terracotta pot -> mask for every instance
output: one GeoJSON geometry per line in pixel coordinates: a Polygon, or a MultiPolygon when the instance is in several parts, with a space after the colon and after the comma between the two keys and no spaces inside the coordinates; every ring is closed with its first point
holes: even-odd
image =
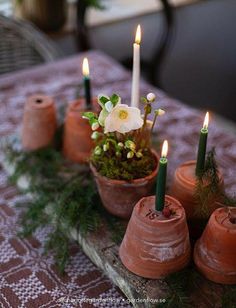
{"type": "Polygon", "coordinates": [[[36,150],[48,146],[53,140],[57,125],[56,120],[56,112],[53,99],[47,96],[42,95],[34,95],[28,98],[25,105],[23,118],[22,137],[22,144],[25,149],[30,150],[36,150]]]}
{"type": "Polygon", "coordinates": [[[184,209],[176,199],[167,195],[165,197],[166,206],[175,213],[168,218],[164,217],[162,213],[155,210],[155,196],[144,197],[135,206],[119,251],[120,258],[125,267],[132,272],[142,277],[154,279],[162,278],[185,267],[189,263],[190,257],[190,247],[189,236],[184,209]]]}
{"type": "Polygon", "coordinates": [[[211,216],[207,225],[201,237],[197,242],[194,249],[194,261],[199,271],[208,279],[218,283],[227,284],[236,284],[236,208],[230,207],[223,207],[215,210],[211,216]],[[230,219],[229,209],[234,216],[234,219],[230,219]]]}
{"type": "Polygon", "coordinates": [[[143,197],[150,195],[152,192],[153,187],[155,183],[158,169],[158,157],[156,152],[152,151],[157,163],[155,168],[151,174],[143,178],[131,180],[131,181],[120,180],[116,180],[105,177],[100,175],[92,164],[89,165],[94,175],[95,179],[102,202],[107,211],[116,216],[126,219],[130,218],[133,209],[138,200],[143,197]]]}
{"type": "MultiPolygon", "coordinates": [[[[88,120],[82,118],[83,112],[87,111],[84,99],[79,99],[69,104],[66,115],[64,128],[63,147],[63,153],[66,158],[74,162],[80,163],[84,163],[88,162],[91,152],[94,146],[94,142],[91,138],[92,130],[88,121],[88,120]]],[[[98,111],[99,107],[97,102],[97,98],[93,98],[93,112],[98,111]]]]}
{"type": "MultiPolygon", "coordinates": [[[[196,161],[188,161],[178,167],[175,172],[174,179],[170,192],[174,197],[180,201],[182,205],[185,209],[187,219],[190,223],[189,222],[190,232],[191,236],[197,238],[201,235],[202,229],[201,225],[203,225],[202,217],[197,211],[197,205],[194,197],[195,193],[197,179],[195,175],[195,171],[196,161]]],[[[217,202],[213,202],[208,205],[210,214],[219,206],[217,202]]],[[[220,185],[223,189],[223,178],[221,173],[219,173],[220,185]]]]}

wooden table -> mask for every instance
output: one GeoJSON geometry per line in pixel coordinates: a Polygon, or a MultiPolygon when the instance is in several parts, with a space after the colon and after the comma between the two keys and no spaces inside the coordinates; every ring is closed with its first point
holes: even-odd
{"type": "MultiPolygon", "coordinates": [[[[51,230],[40,229],[33,238],[21,239],[16,235],[19,228],[17,221],[21,211],[14,208],[15,203],[20,200],[24,201],[24,196],[20,195],[16,188],[8,184],[6,173],[1,168],[0,176],[0,303],[4,307],[41,307],[78,307],[118,307],[126,307],[130,306],[112,282],[88,259],[77,245],[71,247],[72,263],[67,267],[65,276],[60,276],[54,267],[52,258],[44,256],[42,247],[46,233],[51,230]],[[101,300],[93,303],[88,301],[95,298],[101,300]]],[[[8,75],[0,79],[0,137],[17,132],[21,122],[24,103],[27,96],[39,92],[54,96],[58,107],[62,104],[73,100],[77,87],[81,82],[81,62],[84,54],[51,64],[42,66],[8,75]]],[[[141,92],[144,96],[150,91],[156,93],[158,97],[158,106],[166,110],[166,115],[158,120],[157,130],[160,140],[168,139],[170,145],[168,179],[168,184],[170,184],[175,169],[182,162],[195,158],[199,132],[204,115],[198,111],[188,107],[142,81],[141,86],[141,92]]],[[[130,103],[131,75],[110,58],[97,51],[92,51],[87,54],[90,62],[91,76],[93,87],[93,94],[104,93],[109,95],[115,92],[121,95],[123,103],[130,103]]],[[[236,192],[236,187],[235,175],[236,171],[236,137],[227,132],[214,121],[214,117],[212,114],[209,131],[209,140],[208,147],[216,146],[218,160],[223,169],[226,187],[229,192],[236,192]]],[[[212,284],[203,295],[205,304],[201,307],[216,307],[217,302],[211,303],[209,292],[222,287],[212,284]]],[[[107,250],[108,258],[113,258],[116,254],[114,246],[111,250],[107,250]]],[[[155,284],[150,281],[148,284],[153,292],[157,291],[155,284]]],[[[197,298],[195,298],[196,307],[199,307],[197,298]]]]}

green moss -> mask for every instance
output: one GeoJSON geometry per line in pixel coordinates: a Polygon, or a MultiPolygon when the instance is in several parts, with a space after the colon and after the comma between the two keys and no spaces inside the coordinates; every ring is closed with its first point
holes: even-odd
{"type": "Polygon", "coordinates": [[[102,175],[112,179],[123,180],[130,180],[142,178],[151,174],[155,168],[157,163],[155,158],[151,151],[147,149],[147,150],[143,151],[143,156],[140,158],[133,158],[129,160],[125,157],[121,157],[106,155],[106,153],[100,154],[102,155],[97,155],[93,154],[91,160],[98,172],[102,175]]]}

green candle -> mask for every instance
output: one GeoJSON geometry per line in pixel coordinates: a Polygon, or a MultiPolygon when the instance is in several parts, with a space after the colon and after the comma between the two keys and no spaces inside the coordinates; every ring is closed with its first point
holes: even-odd
{"type": "Polygon", "coordinates": [[[205,117],[203,127],[200,132],[199,144],[198,149],[197,159],[195,173],[198,176],[200,176],[204,170],[205,164],[205,159],[207,143],[208,131],[209,113],[207,112],[205,117]]]}
{"type": "Polygon", "coordinates": [[[166,157],[167,155],[168,147],[168,143],[166,139],[163,144],[162,149],[161,157],[159,161],[159,167],[157,179],[156,192],[156,202],[155,209],[158,211],[162,211],[164,207],[165,203],[165,195],[166,185],[167,165],[168,161],[166,157]]]}
{"type": "Polygon", "coordinates": [[[89,68],[88,59],[84,57],[82,69],[83,70],[84,82],[85,97],[86,103],[86,109],[91,109],[91,92],[90,85],[89,68]]]}

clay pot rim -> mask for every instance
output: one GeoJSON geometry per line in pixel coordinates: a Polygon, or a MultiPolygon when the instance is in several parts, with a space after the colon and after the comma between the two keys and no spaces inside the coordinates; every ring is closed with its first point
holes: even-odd
{"type": "Polygon", "coordinates": [[[118,180],[109,178],[105,176],[103,176],[98,172],[90,160],[90,168],[95,176],[96,177],[98,177],[105,182],[115,185],[120,185],[127,184],[131,186],[131,185],[135,185],[151,179],[156,176],[158,171],[159,165],[159,157],[156,151],[152,148],[151,147],[151,151],[156,160],[156,166],[152,172],[148,175],[144,177],[136,179],[130,180],[118,180]]]}
{"type": "Polygon", "coordinates": [[[36,110],[38,109],[39,110],[53,106],[54,106],[54,103],[53,98],[43,94],[35,94],[30,96],[29,96],[27,100],[26,107],[33,108],[36,110]],[[42,102],[38,103],[37,104],[37,100],[42,100],[42,102]]]}
{"type": "Polygon", "coordinates": [[[67,112],[74,112],[78,113],[85,112],[96,112],[95,104],[99,105],[97,101],[97,97],[92,97],[91,102],[92,100],[92,108],[88,109],[83,107],[86,107],[86,104],[85,106],[81,106],[79,105],[84,105],[85,99],[82,97],[80,97],[76,99],[71,101],[68,105],[67,110],[67,112]]]}
{"type": "MultiPolygon", "coordinates": [[[[195,182],[190,181],[185,178],[179,171],[181,167],[186,166],[192,165],[196,165],[196,160],[188,160],[190,161],[185,161],[185,162],[179,165],[175,171],[175,177],[181,180],[184,183],[189,185],[187,186],[195,187],[195,182]]],[[[220,167],[218,171],[219,178],[221,185],[223,182],[223,176],[221,170],[221,168],[220,167]]]]}
{"type": "MultiPolygon", "coordinates": [[[[214,226],[216,223],[217,227],[217,228],[222,229],[222,231],[228,230],[230,228],[228,228],[225,226],[219,223],[220,222],[216,219],[216,215],[217,213],[222,211],[223,209],[224,211],[228,208],[228,209],[232,209],[236,210],[236,208],[235,207],[219,207],[221,208],[217,208],[213,213],[212,212],[211,219],[214,219],[214,226]]],[[[236,224],[231,223],[233,224],[231,225],[235,225],[235,229],[230,229],[230,234],[231,233],[235,233],[236,235],[236,224]]]]}
{"type": "MultiPolygon", "coordinates": [[[[182,205],[179,200],[174,197],[167,194],[165,194],[165,200],[166,198],[169,199],[174,200],[174,204],[178,206],[182,211],[180,216],[173,216],[168,219],[168,218],[165,220],[156,220],[158,221],[152,220],[154,221],[150,220],[150,222],[151,224],[156,225],[155,221],[156,222],[158,222],[158,224],[162,224],[171,223],[177,221],[181,219],[186,219],[186,215],[184,207],[182,205]]],[[[145,224],[146,222],[145,217],[142,216],[138,214],[139,208],[138,209],[135,205],[134,210],[135,214],[138,215],[139,215],[141,221],[142,220],[145,224]]],[[[138,202],[140,206],[141,205],[144,199],[152,197],[155,198],[155,195],[151,195],[153,196],[142,197],[138,202]]]]}

